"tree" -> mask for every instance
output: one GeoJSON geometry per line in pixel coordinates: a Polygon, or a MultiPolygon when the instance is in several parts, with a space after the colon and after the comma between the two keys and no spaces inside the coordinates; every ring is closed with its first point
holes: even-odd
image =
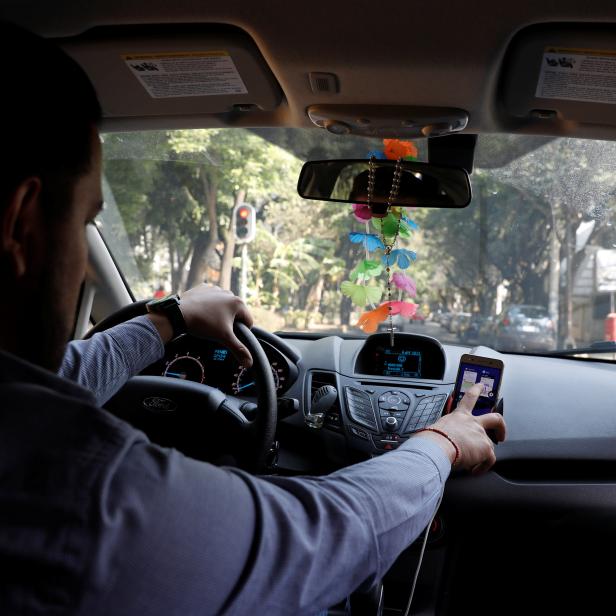
{"type": "Polygon", "coordinates": [[[573,308],[573,284],[575,276],[575,234],[583,216],[593,216],[593,212],[604,210],[610,201],[614,186],[613,181],[616,165],[611,147],[601,141],[582,141],[574,139],[559,139],[547,143],[498,170],[497,177],[515,184],[518,189],[545,201],[550,205],[551,211],[549,298],[549,307],[552,318],[558,322],[559,312],[562,316],[560,330],[566,346],[575,346],[572,334],[573,308]],[[559,291],[560,265],[563,260],[566,266],[566,279],[564,287],[563,310],[559,310],[559,291]]]}

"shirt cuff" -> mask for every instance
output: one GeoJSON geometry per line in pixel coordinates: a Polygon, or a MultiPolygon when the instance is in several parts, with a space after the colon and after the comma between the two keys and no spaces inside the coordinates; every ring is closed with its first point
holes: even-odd
{"type": "Polygon", "coordinates": [[[165,345],[162,339],[158,330],[154,324],[146,315],[142,315],[131,320],[133,322],[142,324],[145,328],[149,330],[155,340],[156,348],[154,352],[158,356],[152,361],[156,361],[163,357],[165,353],[165,345]]]}
{"type": "Polygon", "coordinates": [[[443,482],[445,482],[449,475],[452,467],[450,459],[441,447],[431,439],[419,436],[410,438],[399,447],[397,451],[408,451],[420,453],[424,455],[430,459],[436,467],[443,482]]]}

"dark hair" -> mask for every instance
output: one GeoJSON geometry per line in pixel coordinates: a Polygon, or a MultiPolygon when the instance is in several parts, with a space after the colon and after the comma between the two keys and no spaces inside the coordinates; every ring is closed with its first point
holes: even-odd
{"type": "Polygon", "coordinates": [[[12,24],[0,21],[0,55],[3,59],[0,111],[0,212],[4,207],[10,194],[26,177],[37,176],[41,178],[50,214],[61,214],[63,207],[68,204],[76,180],[90,169],[92,148],[92,128],[98,124],[102,114],[95,90],[81,67],[55,44],[12,24]]]}

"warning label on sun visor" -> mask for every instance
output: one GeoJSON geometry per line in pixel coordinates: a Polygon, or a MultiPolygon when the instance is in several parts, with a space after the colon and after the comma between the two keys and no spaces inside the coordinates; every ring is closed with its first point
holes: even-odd
{"type": "Polygon", "coordinates": [[[128,67],[148,92],[151,97],[156,98],[188,97],[239,94],[246,94],[247,90],[229,54],[225,51],[211,51],[209,52],[188,52],[166,53],[134,54],[122,56],[128,67]]]}
{"type": "Polygon", "coordinates": [[[609,51],[550,47],[545,49],[538,83],[535,95],[537,98],[560,99],[612,104],[616,104],[616,51],[609,51]]]}

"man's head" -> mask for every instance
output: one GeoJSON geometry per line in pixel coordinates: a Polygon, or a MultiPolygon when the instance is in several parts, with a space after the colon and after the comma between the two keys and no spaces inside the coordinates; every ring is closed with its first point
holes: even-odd
{"type": "Polygon", "coordinates": [[[2,143],[0,149],[0,264],[4,293],[0,306],[0,348],[51,369],[57,368],[73,322],[80,286],[84,276],[87,258],[85,227],[99,210],[102,202],[100,182],[100,145],[96,128],[101,116],[101,110],[94,90],[83,70],[59,48],[41,38],[8,24],[0,23],[0,49],[5,60],[3,71],[3,94],[0,98],[0,115],[2,143]]]}

